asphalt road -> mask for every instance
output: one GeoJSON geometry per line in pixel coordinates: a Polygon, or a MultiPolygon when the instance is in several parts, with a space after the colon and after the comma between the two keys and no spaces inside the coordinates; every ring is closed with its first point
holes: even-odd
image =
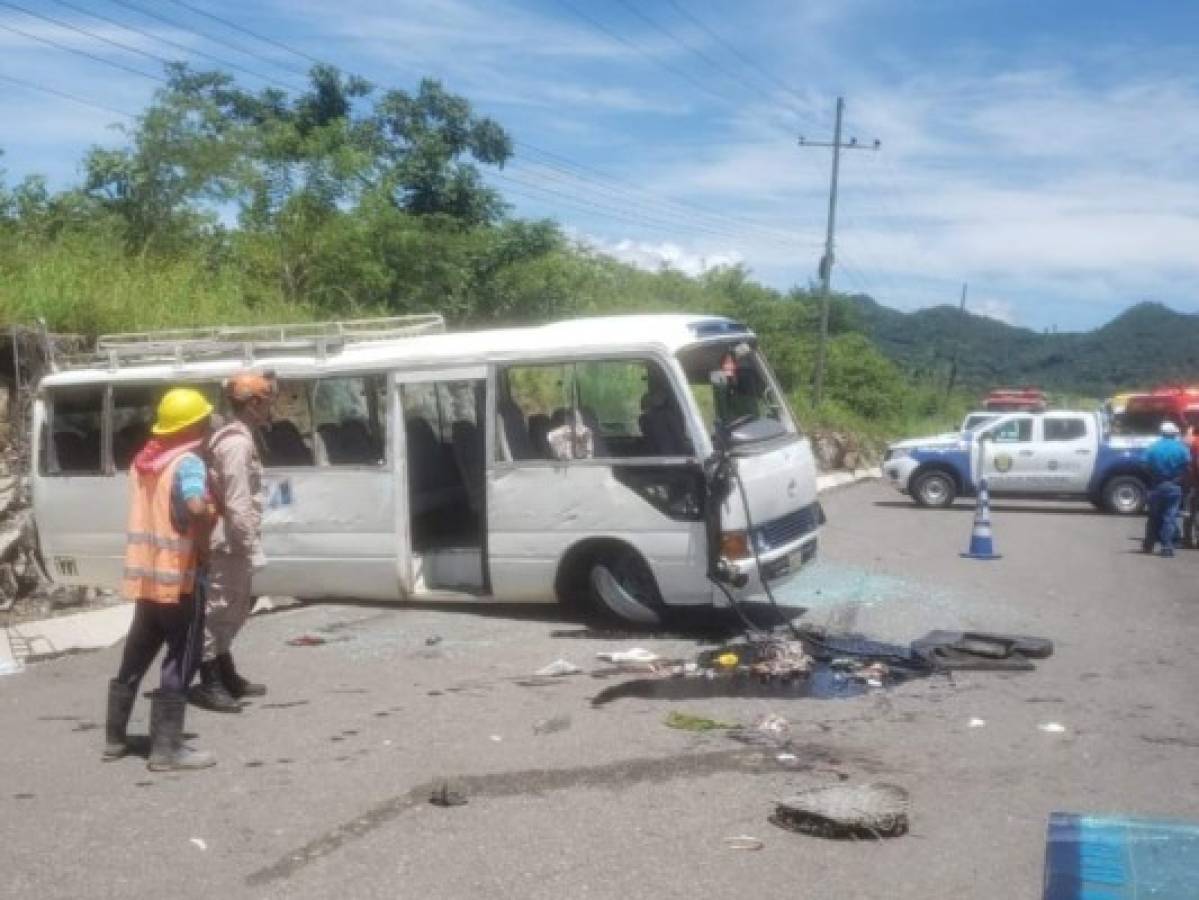
{"type": "MultiPolygon", "coordinates": [[[[593,671],[596,651],[640,646],[688,659],[705,646],[695,639],[598,637],[547,608],[311,606],[254,618],[239,643],[241,668],[271,685],[270,695],[237,716],[190,712],[196,745],[217,752],[219,765],[202,773],[152,775],[137,758],[101,764],[104,683],[116,666],[120,648],[45,663],[0,681],[0,895],[18,897],[177,897],[679,898],[751,896],[862,898],[1040,898],[1046,821],[1053,810],[1199,818],[1199,728],[1194,697],[1199,674],[1199,552],[1164,561],[1135,553],[1141,520],[1111,518],[1082,505],[998,503],[992,516],[1001,561],[960,560],[969,537],[970,509],[922,512],[880,484],[830,494],[821,560],[789,594],[814,623],[904,642],[936,627],[1021,632],[1052,637],[1057,653],[1028,673],[966,673],[915,681],[848,699],[621,699],[595,710],[588,700],[617,680],[578,675],[524,684],[536,669],[560,657],[593,671]],[[907,787],[913,803],[911,834],[888,841],[836,842],[780,830],[767,822],[775,799],[797,788],[876,779],[907,787]],[[721,732],[694,735],[662,724],[671,710],[747,724],[769,712],[789,719],[792,761],[780,763],[775,750],[744,746],[721,732]],[[431,789],[446,778],[468,797],[468,805],[441,809],[426,802],[431,789]],[[762,840],[759,851],[727,849],[724,838],[744,833],[762,840]],[[293,647],[285,641],[305,633],[326,638],[322,646],[293,647]],[[1038,729],[1049,721],[1065,726],[1060,734],[1038,729]]],[[[130,731],[144,734],[148,707],[139,700],[130,731]]]]}

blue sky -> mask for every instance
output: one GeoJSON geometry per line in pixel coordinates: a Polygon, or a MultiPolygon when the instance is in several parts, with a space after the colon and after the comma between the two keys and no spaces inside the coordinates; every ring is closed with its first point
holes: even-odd
{"type": "MultiPolygon", "coordinates": [[[[286,85],[299,82],[307,60],[194,12],[203,9],[387,87],[413,88],[422,75],[436,76],[512,131],[517,156],[495,181],[521,215],[555,217],[580,241],[637,265],[695,271],[741,261],[766,283],[783,288],[813,280],[823,238],[829,167],[828,151],[798,148],[796,137],[829,140],[836,96],[847,98],[846,136],[882,140],[882,150],[844,155],[834,285],[903,309],[956,301],[962,281],[970,283],[970,309],[1031,328],[1090,329],[1144,298],[1199,312],[1199,3],[1023,0],[812,0],[808,2],[673,0],[185,0],[55,0],[13,0],[0,8],[0,160],[10,183],[27,173],[45,173],[57,187],[72,182],[87,146],[120,143],[119,116],[14,84],[16,78],[126,112],[139,112],[158,85],[151,79],[39,43],[12,28],[154,75],[162,66],[141,53],[213,65],[203,54],[220,57],[286,85]],[[13,4],[128,46],[123,49],[13,9],[13,4]]],[[[262,87],[262,78],[237,72],[247,86],[262,87]]]]}

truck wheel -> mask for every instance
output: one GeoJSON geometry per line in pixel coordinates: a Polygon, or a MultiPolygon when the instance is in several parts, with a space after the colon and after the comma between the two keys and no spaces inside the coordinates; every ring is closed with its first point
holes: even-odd
{"type": "Polygon", "coordinates": [[[911,489],[911,495],[917,504],[926,508],[947,508],[955,501],[957,491],[954,480],[948,473],[938,470],[932,470],[918,475],[911,489]]]}
{"type": "Polygon", "coordinates": [[[1122,515],[1133,515],[1141,512],[1145,505],[1147,493],[1144,482],[1138,477],[1131,475],[1120,475],[1109,479],[1103,486],[1103,499],[1106,510],[1112,513],[1122,515]]]}

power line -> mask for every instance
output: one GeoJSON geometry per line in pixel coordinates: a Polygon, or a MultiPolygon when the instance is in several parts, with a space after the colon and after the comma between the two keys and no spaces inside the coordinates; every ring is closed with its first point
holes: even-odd
{"type": "Polygon", "coordinates": [[[204,32],[180,23],[179,21],[152,11],[126,0],[109,0],[109,2],[133,11],[166,24],[172,27],[198,36],[212,43],[235,51],[253,59],[266,63],[294,75],[307,79],[308,73],[273,61],[257,54],[232,41],[216,38],[204,32]]]}
{"type": "Polygon", "coordinates": [[[131,119],[135,119],[136,115],[125,111],[94,102],[70,93],[15,77],[0,73],[0,79],[27,89],[58,97],[86,107],[108,112],[131,119]]]}
{"type": "Polygon", "coordinates": [[[557,0],[558,3],[592,28],[601,32],[610,38],[642,55],[661,68],[688,82],[707,95],[727,104],[735,105],[736,101],[721,93],[712,90],[683,69],[674,66],[650,53],[640,46],[579,9],[568,0],[557,0]]]}
{"type": "MultiPolygon", "coordinates": [[[[768,239],[777,242],[780,238],[790,242],[798,241],[799,233],[791,232],[749,219],[712,210],[697,204],[683,202],[636,187],[624,187],[626,183],[620,180],[575,164],[570,168],[550,162],[534,160],[534,164],[565,174],[574,180],[595,186],[592,190],[617,191],[617,200],[622,195],[634,198],[634,202],[645,204],[645,197],[657,202],[655,208],[673,215],[700,215],[709,220],[718,222],[723,226],[735,227],[739,224],[768,239]],[[601,177],[593,177],[575,172],[572,168],[580,168],[583,172],[594,171],[601,177]]],[[[552,159],[557,155],[542,151],[552,159]]]]}
{"type": "Polygon", "coordinates": [[[678,13],[698,27],[737,58],[745,65],[793,97],[802,104],[806,101],[798,94],[790,86],[761,66],[751,58],[745,55],[734,45],[675,0],[667,0],[678,13]]]}
{"type": "Polygon", "coordinates": [[[759,88],[742,78],[739,73],[729,70],[724,64],[712,57],[702,50],[689,44],[664,25],[653,19],[628,0],[617,0],[623,7],[642,21],[666,37],[686,52],[693,54],[705,62],[708,66],[721,72],[732,81],[746,89],[774,103],[776,98],[771,97],[759,88]]]}
{"type": "Polygon", "coordinates": [[[148,73],[109,59],[95,55],[84,50],[59,43],[49,38],[33,34],[8,24],[0,23],[0,28],[22,36],[56,48],[60,50],[88,58],[99,63],[123,70],[129,73],[165,84],[169,82],[166,78],[148,73]]]}
{"type": "Polygon", "coordinates": [[[176,5],[234,30],[307,60],[317,65],[329,65],[319,59],[280,41],[253,31],[237,23],[221,17],[181,0],[169,0],[176,5]]]}
{"type": "Polygon", "coordinates": [[[66,0],[52,0],[60,5],[122,29],[154,40],[196,56],[212,61],[229,69],[241,72],[275,85],[294,89],[294,85],[278,81],[268,76],[202,50],[179,43],[162,36],[79,6],[66,0]]]}
{"type": "Polygon", "coordinates": [[[15,3],[0,0],[0,6],[6,7],[51,24],[74,32],[117,48],[121,50],[141,56],[168,66],[172,61],[168,59],[138,48],[100,35],[56,18],[32,11],[15,3]]]}

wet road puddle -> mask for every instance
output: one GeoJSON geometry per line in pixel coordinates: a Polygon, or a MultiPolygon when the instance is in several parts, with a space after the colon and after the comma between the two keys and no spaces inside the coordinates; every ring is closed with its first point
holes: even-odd
{"type": "MultiPolygon", "coordinates": [[[[843,671],[837,670],[826,664],[817,664],[807,676],[786,679],[764,678],[748,673],[714,674],[711,678],[703,674],[695,676],[636,679],[609,686],[592,699],[591,705],[596,708],[624,698],[681,700],[712,698],[819,699],[846,699],[879,690],[843,671]]],[[[889,686],[902,679],[891,679],[884,686],[889,686]]]]}

